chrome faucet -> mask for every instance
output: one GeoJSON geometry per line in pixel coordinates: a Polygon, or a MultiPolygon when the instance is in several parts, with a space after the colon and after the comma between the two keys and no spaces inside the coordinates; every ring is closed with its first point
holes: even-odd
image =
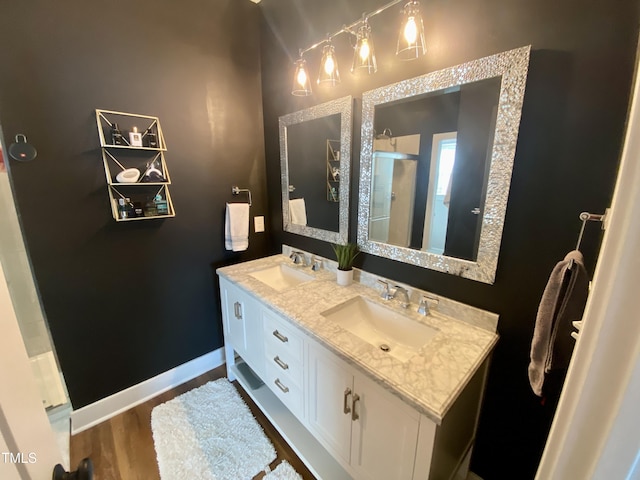
{"type": "Polygon", "coordinates": [[[421,298],[417,312],[422,315],[426,316],[430,314],[430,311],[429,300],[437,304],[439,303],[439,299],[428,295],[422,295],[421,298]]]}
{"type": "Polygon", "coordinates": [[[311,270],[313,271],[317,271],[321,269],[322,264],[321,260],[317,259],[318,258],[313,257],[311,261],[311,270]]]}
{"type": "Polygon", "coordinates": [[[293,251],[290,255],[290,259],[292,259],[293,263],[297,265],[306,265],[306,261],[304,253],[299,251],[293,251]]]}
{"type": "Polygon", "coordinates": [[[381,292],[380,297],[384,299],[385,300],[389,300],[393,298],[394,296],[390,291],[388,282],[382,280],[378,280],[379,285],[380,284],[384,286],[381,292]]]}
{"type": "Polygon", "coordinates": [[[408,292],[403,286],[395,285],[391,290],[388,282],[381,280],[377,280],[383,287],[381,292],[380,297],[386,300],[390,300],[396,298],[396,294],[401,296],[400,302],[401,308],[408,308],[410,302],[408,292]]]}
{"type": "Polygon", "coordinates": [[[403,308],[408,308],[410,302],[409,299],[408,290],[403,287],[395,284],[394,289],[393,297],[394,299],[397,295],[401,295],[400,302],[400,306],[403,308]]]}

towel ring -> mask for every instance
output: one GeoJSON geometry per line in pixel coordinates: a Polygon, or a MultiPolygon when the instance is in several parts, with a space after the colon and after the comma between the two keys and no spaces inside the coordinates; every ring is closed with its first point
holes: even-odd
{"type": "Polygon", "coordinates": [[[244,192],[248,193],[248,203],[250,207],[252,204],[252,200],[251,193],[249,189],[241,189],[237,186],[233,186],[232,189],[232,194],[234,195],[238,195],[242,192],[244,192]]]}

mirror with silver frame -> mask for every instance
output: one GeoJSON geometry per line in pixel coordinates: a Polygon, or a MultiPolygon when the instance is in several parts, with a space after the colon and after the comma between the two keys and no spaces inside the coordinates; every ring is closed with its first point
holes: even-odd
{"type": "Polygon", "coordinates": [[[348,96],[279,117],[279,124],[283,220],[283,226],[285,231],[337,244],[346,244],[348,237],[351,139],[352,135],[352,98],[348,96]]]}
{"type": "Polygon", "coordinates": [[[527,46],[487,57],[363,93],[358,224],[358,243],[362,251],[387,258],[457,275],[490,284],[494,283],[518,133],[531,47],[527,46]]]}

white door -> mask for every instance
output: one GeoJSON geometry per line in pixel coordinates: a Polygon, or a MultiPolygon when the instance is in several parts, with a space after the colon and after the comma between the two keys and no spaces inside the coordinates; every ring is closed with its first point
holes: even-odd
{"type": "Polygon", "coordinates": [[[358,397],[353,406],[355,414],[352,429],[351,465],[359,479],[401,480],[412,478],[415,458],[419,424],[419,414],[398,398],[383,389],[373,381],[361,375],[355,375],[354,392],[358,397]]]}
{"type": "Polygon", "coordinates": [[[453,168],[455,159],[457,132],[438,133],[433,136],[429,178],[428,193],[423,234],[423,241],[422,250],[438,254],[443,254],[445,246],[449,212],[448,208],[449,204],[453,168]]]}
{"type": "Polygon", "coordinates": [[[24,479],[42,479],[51,478],[53,467],[63,461],[40,397],[19,328],[9,293],[4,272],[0,264],[0,341],[0,386],[0,459],[0,476],[3,480],[24,479]]]}
{"type": "Polygon", "coordinates": [[[351,408],[353,397],[353,375],[346,365],[334,356],[318,346],[309,344],[308,371],[308,404],[309,408],[308,427],[315,436],[325,447],[332,454],[342,460],[344,465],[348,465],[350,461],[351,437],[351,408]]]}

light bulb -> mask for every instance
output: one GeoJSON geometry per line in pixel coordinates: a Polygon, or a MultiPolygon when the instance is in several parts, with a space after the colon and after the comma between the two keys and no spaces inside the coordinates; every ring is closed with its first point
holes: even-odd
{"type": "Polygon", "coordinates": [[[327,75],[331,75],[334,71],[335,67],[335,63],[333,59],[333,56],[329,56],[328,55],[324,64],[324,70],[327,75]]]}
{"type": "Polygon", "coordinates": [[[303,87],[306,85],[307,79],[306,70],[305,72],[304,68],[300,68],[298,72],[297,79],[298,84],[303,87]]]}
{"type": "Polygon", "coordinates": [[[364,62],[369,57],[370,51],[368,41],[365,37],[362,41],[360,48],[359,55],[362,61],[364,62]]]}
{"type": "Polygon", "coordinates": [[[411,60],[416,59],[426,53],[425,37],[422,16],[420,12],[419,3],[417,0],[410,0],[405,6],[403,10],[404,17],[402,26],[399,32],[396,53],[399,59],[404,60],[411,60]]]}
{"type": "Polygon", "coordinates": [[[418,33],[415,18],[414,16],[410,16],[407,20],[404,31],[404,36],[409,45],[414,45],[416,42],[418,33]]]}

